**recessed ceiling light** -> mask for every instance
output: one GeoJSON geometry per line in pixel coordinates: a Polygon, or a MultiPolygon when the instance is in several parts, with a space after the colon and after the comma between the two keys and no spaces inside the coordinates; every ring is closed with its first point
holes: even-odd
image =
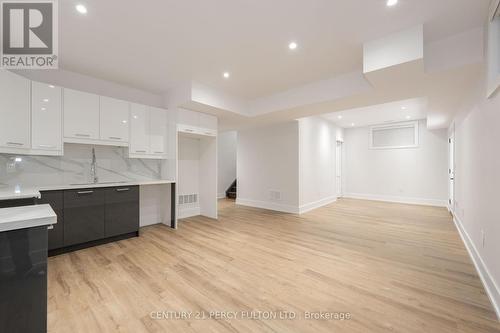
{"type": "Polygon", "coordinates": [[[134,119],[138,119],[138,116],[136,115],[133,116],[134,119]]]}
{"type": "Polygon", "coordinates": [[[412,117],[408,115],[407,114],[406,119],[410,119],[412,117]]]}
{"type": "Polygon", "coordinates": [[[290,50],[295,50],[298,46],[296,42],[290,42],[288,46],[290,50]]]}
{"type": "Polygon", "coordinates": [[[230,73],[228,72],[224,72],[223,75],[223,77],[227,79],[228,78],[230,77],[230,73]]]}
{"type": "Polygon", "coordinates": [[[43,98],[43,102],[49,102],[49,99],[45,98],[44,100],[43,98]]]}
{"type": "Polygon", "coordinates": [[[16,157],[15,160],[15,162],[22,162],[22,158],[20,157],[16,157]]]}
{"type": "Polygon", "coordinates": [[[44,107],[42,107],[41,110],[44,111],[47,109],[44,107]]]}
{"type": "Polygon", "coordinates": [[[402,110],[406,110],[408,108],[406,106],[402,106],[401,108],[402,110]]]}
{"type": "Polygon", "coordinates": [[[53,85],[49,85],[49,88],[55,88],[55,86],[53,85]]]}
{"type": "Polygon", "coordinates": [[[355,125],[355,123],[351,123],[351,126],[354,127],[355,125]]]}
{"type": "Polygon", "coordinates": [[[77,4],[79,5],[75,5],[77,6],[75,7],[78,12],[82,14],[87,14],[87,9],[84,5],[80,4],[77,4]]]}
{"type": "Polygon", "coordinates": [[[398,2],[398,0],[387,0],[387,6],[391,7],[392,6],[396,5],[398,2]]]}
{"type": "Polygon", "coordinates": [[[338,119],[342,119],[343,118],[342,115],[338,115],[337,117],[338,119]]]}
{"type": "Polygon", "coordinates": [[[127,120],[122,120],[122,123],[125,124],[127,123],[127,120]]]}

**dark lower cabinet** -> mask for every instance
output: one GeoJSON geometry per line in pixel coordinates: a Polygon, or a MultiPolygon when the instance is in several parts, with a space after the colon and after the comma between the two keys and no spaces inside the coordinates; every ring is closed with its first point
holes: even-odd
{"type": "Polygon", "coordinates": [[[49,204],[57,215],[57,223],[51,227],[53,228],[48,230],[48,250],[52,250],[60,248],[64,246],[64,216],[63,212],[64,204],[63,206],[64,191],[42,191],[41,194],[41,198],[37,200],[37,204],[49,204]]]}
{"type": "Polygon", "coordinates": [[[105,188],[105,237],[111,237],[139,231],[139,186],[130,186],[128,187],[105,188]]]}
{"type": "Polygon", "coordinates": [[[69,246],[88,242],[104,238],[105,236],[105,228],[104,224],[105,218],[105,198],[104,200],[105,189],[100,188],[96,189],[64,190],[64,245],[69,246]]]}
{"type": "Polygon", "coordinates": [[[55,255],[120,239],[138,236],[139,232],[139,186],[124,186],[120,187],[97,188],[45,191],[41,191],[41,198],[36,200],[36,204],[50,204],[57,216],[57,223],[48,232],[48,245],[49,255],[55,255]]]}
{"type": "Polygon", "coordinates": [[[0,332],[7,332],[39,333],[47,331],[47,226],[29,228],[9,231],[0,233],[0,332]]]}

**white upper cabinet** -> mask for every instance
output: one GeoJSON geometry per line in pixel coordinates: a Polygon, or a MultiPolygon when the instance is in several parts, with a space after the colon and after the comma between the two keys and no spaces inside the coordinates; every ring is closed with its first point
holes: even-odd
{"type": "Polygon", "coordinates": [[[217,118],[214,116],[206,114],[188,110],[178,109],[177,114],[177,131],[187,133],[198,135],[217,136],[217,118]]]}
{"type": "Polygon", "coordinates": [[[49,84],[37,82],[32,82],[31,107],[31,116],[32,120],[31,133],[31,146],[33,150],[38,150],[62,153],[63,146],[62,141],[62,88],[49,84]]]}
{"type": "Polygon", "coordinates": [[[67,89],[64,89],[64,137],[80,139],[83,141],[86,139],[99,140],[100,137],[99,132],[100,125],[99,96],[94,94],[67,89]]]}
{"type": "Polygon", "coordinates": [[[16,149],[30,149],[30,81],[20,76],[4,70],[0,70],[0,147],[16,149]]]}
{"type": "Polygon", "coordinates": [[[149,113],[146,106],[138,104],[130,103],[130,137],[129,150],[130,154],[150,154],[150,135],[149,130],[150,125],[149,120],[149,113]]]}
{"type": "Polygon", "coordinates": [[[167,155],[167,110],[151,107],[149,108],[150,116],[150,152],[155,155],[167,155]]]}
{"type": "Polygon", "coordinates": [[[129,140],[129,102],[124,101],[102,96],[100,98],[100,139],[115,142],[120,142],[126,144],[129,140]]]}
{"type": "Polygon", "coordinates": [[[189,126],[194,127],[198,127],[199,125],[199,113],[194,111],[182,109],[178,109],[177,114],[177,123],[180,124],[189,126]]]}

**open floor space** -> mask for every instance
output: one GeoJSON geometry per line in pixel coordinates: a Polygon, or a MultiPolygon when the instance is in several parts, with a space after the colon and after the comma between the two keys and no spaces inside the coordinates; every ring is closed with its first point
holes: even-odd
{"type": "Polygon", "coordinates": [[[347,199],[342,200],[301,216],[239,206],[228,200],[221,201],[218,223],[200,216],[181,220],[178,231],[159,225],[141,229],[141,237],[117,242],[54,257],[49,259],[48,332],[333,332],[458,332],[463,333],[500,332],[500,327],[478,276],[448,212],[442,208],[347,199]],[[305,313],[350,313],[350,320],[306,320],[305,313]],[[262,311],[259,319],[227,319],[219,317],[234,311],[240,316],[252,311],[262,311]],[[297,315],[295,319],[267,319],[265,312],[289,311],[297,315]],[[171,311],[179,315],[193,312],[191,319],[167,319],[162,311],[171,311]],[[205,313],[206,319],[193,318],[198,313],[205,313]]]}
{"type": "Polygon", "coordinates": [[[0,0],[0,333],[228,332],[359,333],[500,333],[500,215],[497,211],[500,185],[500,0],[154,0],[0,0]]]}

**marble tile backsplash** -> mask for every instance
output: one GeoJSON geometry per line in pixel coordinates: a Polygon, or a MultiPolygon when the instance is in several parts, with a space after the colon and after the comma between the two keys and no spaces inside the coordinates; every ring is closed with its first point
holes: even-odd
{"type": "Polygon", "coordinates": [[[41,156],[0,154],[0,188],[17,185],[26,186],[39,186],[62,185],[91,182],[91,167],[92,147],[95,147],[97,166],[97,174],[100,182],[111,182],[161,179],[162,164],[161,160],[147,159],[128,159],[128,148],[108,146],[72,144],[64,144],[64,156],[41,156]]]}

